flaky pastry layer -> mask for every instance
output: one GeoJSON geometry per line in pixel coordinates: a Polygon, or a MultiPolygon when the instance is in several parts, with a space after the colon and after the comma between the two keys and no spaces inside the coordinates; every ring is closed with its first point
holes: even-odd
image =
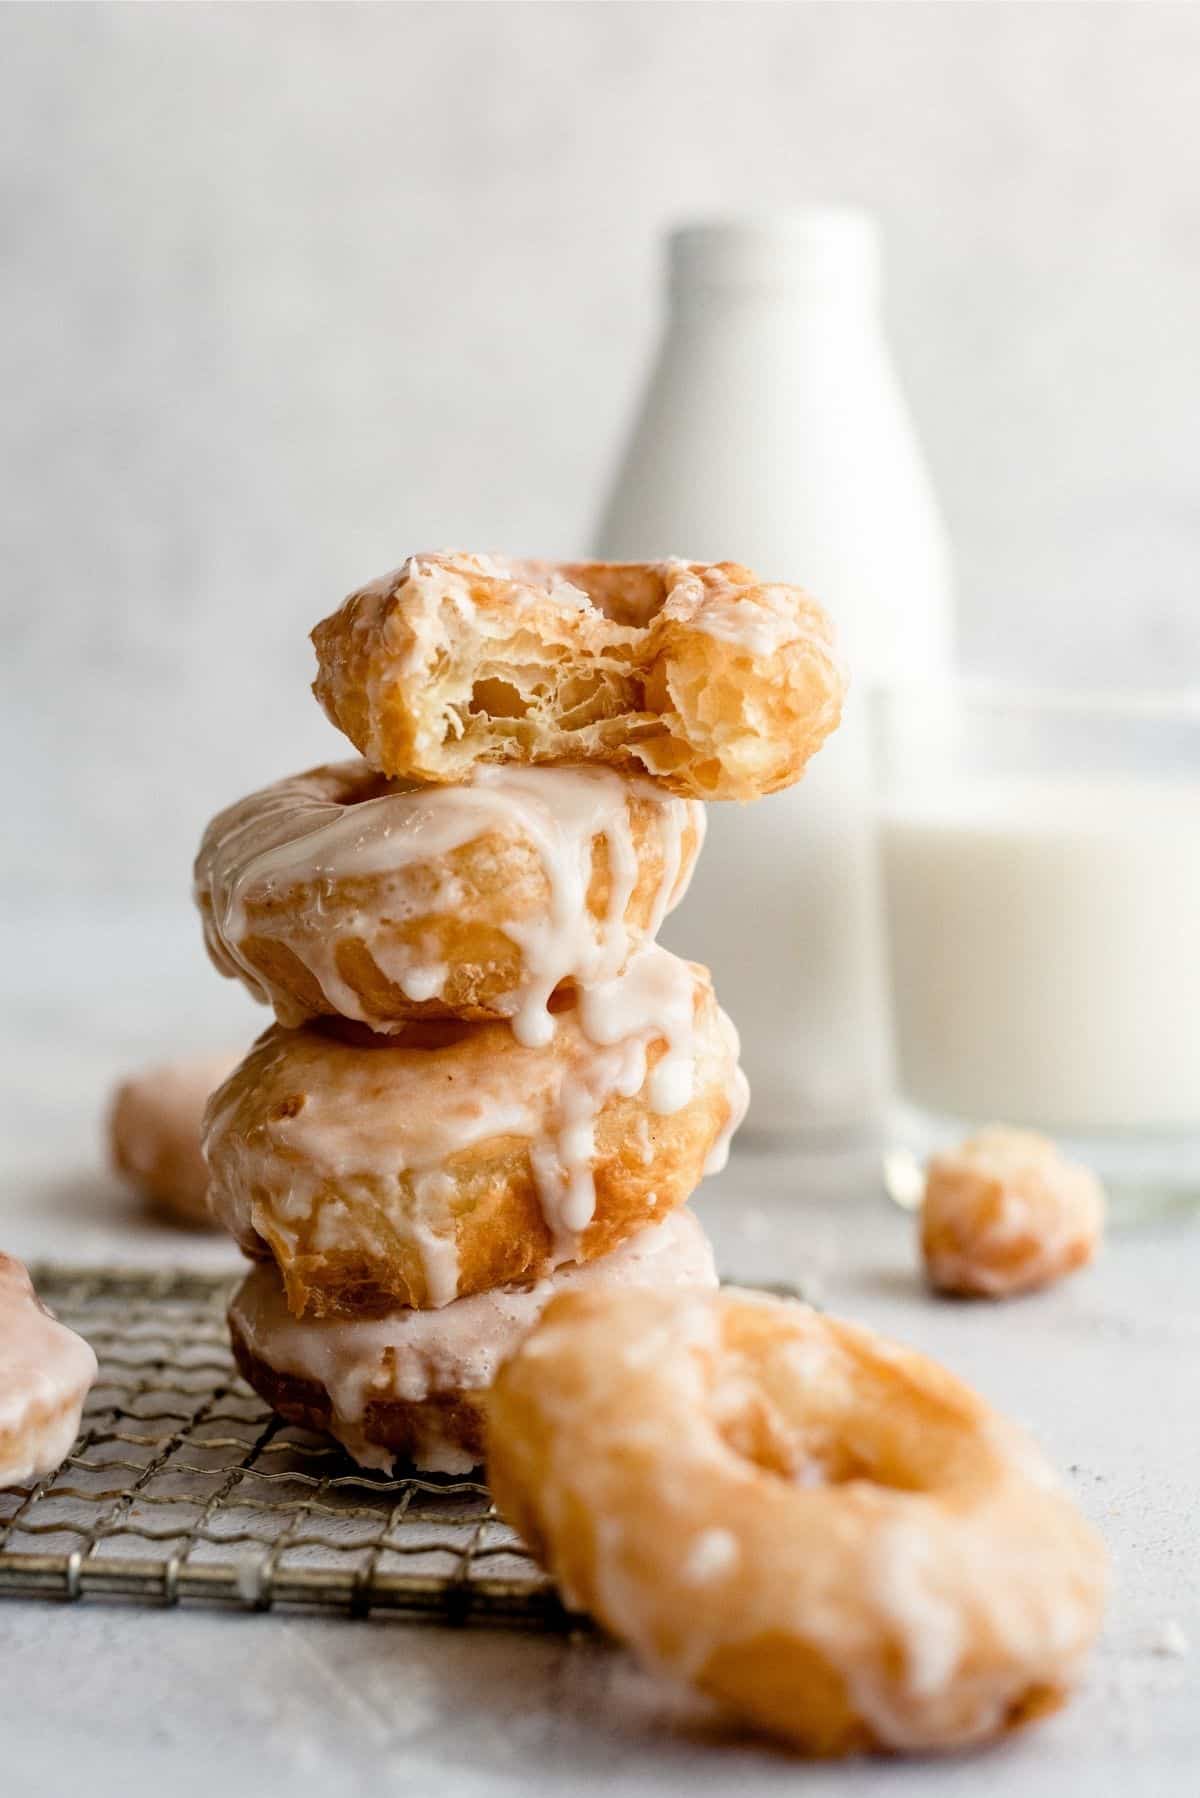
{"type": "Polygon", "coordinates": [[[799,587],[764,582],[742,565],[671,561],[651,564],[553,563],[461,554],[411,556],[403,566],[353,594],[312,632],[319,665],[314,691],[328,715],[375,767],[387,775],[445,783],[461,781],[478,762],[595,762],[650,776],[668,791],[702,799],[753,799],[793,783],[839,720],[844,681],[828,616],[799,587]]]}
{"type": "Polygon", "coordinates": [[[734,1030],[717,1006],[706,971],[649,949],[667,965],[676,987],[670,1015],[653,1009],[644,1025],[603,1045],[587,1037],[576,1005],[556,1013],[554,1040],[537,1048],[521,1045],[507,1023],[417,1022],[385,1040],[347,1041],[311,1026],[292,1032],[273,1025],[210,1102],[206,1139],[212,1213],[250,1255],[275,1257],[294,1315],[353,1315],[446,1304],[463,1295],[540,1278],[567,1260],[593,1260],[687,1200],[745,1106],[734,1030]]]}

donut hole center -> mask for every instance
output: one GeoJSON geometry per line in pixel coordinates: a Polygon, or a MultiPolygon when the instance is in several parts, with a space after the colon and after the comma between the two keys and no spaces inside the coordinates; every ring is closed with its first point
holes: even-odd
{"type": "Polygon", "coordinates": [[[911,1453],[906,1453],[885,1415],[869,1421],[843,1387],[836,1368],[832,1364],[815,1374],[802,1370],[798,1381],[796,1365],[769,1356],[734,1367],[720,1378],[712,1394],[714,1422],[727,1448],[763,1473],[804,1488],[866,1484],[892,1490],[919,1490],[925,1483],[911,1453]]]}
{"type": "Polygon", "coordinates": [[[315,770],[310,777],[316,784],[313,796],[348,809],[373,802],[419,792],[423,783],[403,778],[390,777],[359,762],[346,762],[315,770]]]}
{"type": "Polygon", "coordinates": [[[810,1488],[835,1486],[864,1481],[877,1485],[896,1486],[904,1483],[884,1477],[874,1459],[856,1451],[854,1444],[826,1430],[798,1428],[760,1394],[755,1401],[735,1415],[718,1420],[718,1429],[724,1443],[739,1457],[763,1472],[796,1486],[810,1488]]]}
{"type": "Polygon", "coordinates": [[[667,584],[661,572],[653,567],[639,568],[626,565],[571,568],[568,573],[571,583],[585,592],[594,607],[615,623],[626,627],[645,628],[661,609],[668,595],[667,584]]]}
{"type": "Polygon", "coordinates": [[[591,606],[617,625],[638,629],[645,628],[661,609],[668,595],[669,587],[663,571],[651,565],[623,564],[566,564],[548,567],[544,564],[517,561],[510,565],[513,577],[551,598],[562,597],[563,583],[585,595],[591,606]]]}

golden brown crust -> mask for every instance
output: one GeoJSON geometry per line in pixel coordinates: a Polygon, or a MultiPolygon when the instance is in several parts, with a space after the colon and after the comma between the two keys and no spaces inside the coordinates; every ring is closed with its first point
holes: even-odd
{"type": "Polygon", "coordinates": [[[449,784],[480,762],[597,762],[651,777],[668,791],[703,799],[752,799],[791,784],[838,722],[844,686],[827,616],[799,588],[766,583],[738,564],[551,564],[458,554],[412,557],[401,568],[355,593],[312,632],[319,665],[314,691],[329,716],[375,767],[390,775],[449,784]]]}
{"type": "Polygon", "coordinates": [[[350,1016],[386,1034],[414,1017],[494,1018],[511,1016],[533,978],[534,949],[545,945],[564,970],[564,984],[604,954],[616,973],[684,894],[705,833],[702,808],[600,771],[592,779],[550,768],[466,791],[387,781],[359,760],[318,767],[261,789],[220,814],[208,825],[195,866],[195,893],[210,957],[222,974],[239,979],[290,1028],[317,1016],[350,1016]],[[634,865],[618,918],[610,917],[616,879],[612,833],[618,860],[634,865]],[[418,981],[432,970],[437,994],[423,998],[418,981]],[[558,921],[566,897],[584,915],[558,921]]]}
{"type": "Polygon", "coordinates": [[[825,1756],[863,1750],[924,1751],[982,1742],[1057,1705],[1073,1683],[1099,1625],[1106,1585],[1104,1551],[1030,1443],[941,1367],[854,1326],[758,1295],[643,1292],[573,1294],[554,1300],[497,1375],[488,1398],[487,1474],[499,1506],[572,1603],[588,1610],[649,1662],[685,1679],[806,1752],[825,1756]]]}
{"type": "MultiPolygon", "coordinates": [[[[471,1460],[472,1465],[482,1464],[484,1444],[484,1410],[482,1393],[462,1392],[456,1394],[434,1393],[419,1402],[394,1399],[368,1400],[360,1427],[363,1442],[404,1462],[420,1461],[424,1447],[431,1439],[471,1460]]],[[[255,1392],[288,1422],[319,1433],[332,1434],[333,1409],[328,1392],[314,1381],[274,1369],[248,1344],[235,1319],[231,1319],[231,1340],[238,1371],[255,1392]]]]}
{"type": "MultiPolygon", "coordinates": [[[[352,1315],[445,1303],[458,1296],[540,1278],[565,1259],[592,1260],[684,1202],[696,1186],[736,1104],[736,1037],[716,1005],[706,970],[694,968],[694,1034],[687,1055],[694,1079],[691,1099],[666,1116],[651,1109],[649,1080],[628,1097],[611,1080],[624,1080],[623,1049],[599,1051],[584,1037],[574,1007],[558,1012],[555,1040],[542,1048],[524,1048],[504,1022],[411,1024],[401,1035],[362,1046],[314,1029],[269,1029],[211,1102],[207,1138],[212,1212],[252,1257],[275,1256],[295,1315],[352,1315]],[[589,1161],[595,1201],[591,1219],[577,1232],[560,1227],[560,1148],[571,1130],[570,1103],[599,1073],[602,1089],[589,1161]]],[[[666,1041],[654,1035],[644,1052],[651,1071],[667,1053],[666,1041]]]]}

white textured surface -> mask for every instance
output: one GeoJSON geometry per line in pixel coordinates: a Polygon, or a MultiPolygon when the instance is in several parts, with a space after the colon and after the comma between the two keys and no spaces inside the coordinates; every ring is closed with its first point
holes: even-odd
{"type": "Polygon", "coordinates": [[[1200,678],[1195,582],[1200,526],[1195,494],[1200,249],[1195,180],[1195,94],[1200,8],[1149,3],[1096,6],[922,5],[13,6],[0,8],[0,215],[6,254],[0,312],[0,480],[4,494],[4,715],[10,834],[22,882],[175,888],[206,816],[255,784],[327,754],[336,742],[306,695],[306,628],[354,584],[416,548],[451,542],[563,552],[583,543],[616,452],[653,332],[656,231],[679,214],[834,198],[876,207],[886,228],[891,334],[957,545],[972,659],[1062,674],[1200,678]]]}
{"type": "MultiPolygon", "coordinates": [[[[912,1223],[881,1200],[868,1167],[737,1157],[699,1204],[728,1275],[813,1282],[824,1302],[937,1355],[1035,1432],[1111,1545],[1117,1584],[1109,1627],[1087,1688],[1063,1714],[1000,1750],[940,1763],[805,1767],[722,1726],[702,1708],[665,1691],[605,1644],[511,1633],[254,1616],[5,1602],[0,1608],[0,1782],[6,1795],[83,1791],[98,1798],[208,1798],[216,1789],[263,1798],[350,1798],[400,1790],[417,1798],[544,1798],[559,1792],[698,1794],[806,1792],[852,1798],[886,1789],[931,1798],[1192,1798],[1200,1749],[1200,1555],[1197,1551],[1200,1225],[1163,1227],[1116,1239],[1097,1269],[1041,1297],[998,1307],[932,1301],[913,1278],[912,1223]]],[[[22,1255],[229,1263],[228,1247],[142,1222],[96,1165],[96,1111],[109,1080],[134,1056],[245,1032],[257,1015],[202,965],[197,929],[144,914],[90,924],[10,918],[0,1086],[0,1246],[22,1255]]]]}

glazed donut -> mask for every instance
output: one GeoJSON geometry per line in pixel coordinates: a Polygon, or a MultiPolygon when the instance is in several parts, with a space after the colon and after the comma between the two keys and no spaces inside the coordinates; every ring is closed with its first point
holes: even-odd
{"type": "Polygon", "coordinates": [[[752,799],[793,783],[839,719],[844,680],[826,613],[797,587],[764,583],[746,567],[673,561],[649,564],[549,563],[455,553],[416,556],[354,594],[312,633],[319,666],[314,691],[331,720],[382,773],[440,783],[460,782],[478,762],[596,762],[650,776],[669,791],[702,799],[752,799]]]}
{"type": "Polygon", "coordinates": [[[344,1041],[349,1025],[268,1030],[210,1103],[206,1129],[210,1210],[252,1257],[276,1257],[295,1316],[378,1314],[400,1306],[435,1307],[494,1286],[539,1279],[566,1260],[592,1260],[683,1202],[722,1152],[746,1104],[735,1030],[716,1005],[707,971],[650,946],[616,980],[581,991],[559,1012],[553,1042],[533,1048],[522,1045],[504,1022],[417,1021],[387,1040],[344,1041]]]}
{"type": "Polygon", "coordinates": [[[211,1226],[205,1200],[209,1174],[201,1152],[201,1121],[208,1097],[238,1065],[239,1053],[226,1051],[150,1066],[124,1080],[114,1091],[107,1118],[109,1156],[113,1168],[158,1209],[191,1226],[211,1226]]]}
{"type": "Polygon", "coordinates": [[[16,1259],[0,1253],[0,1489],[26,1485],[56,1470],[69,1454],[78,1434],[83,1403],[97,1375],[97,1361],[89,1344],[57,1321],[38,1299],[26,1268],[16,1259]]]}
{"type": "Polygon", "coordinates": [[[462,1473],[483,1460],[484,1393],[500,1360],[512,1350],[552,1297],[562,1291],[631,1286],[717,1286],[711,1245],[691,1213],[682,1208],[593,1262],[563,1266],[545,1280],[529,1288],[502,1288],[460,1299],[438,1311],[401,1309],[379,1319],[293,1319],[276,1267],[262,1263],[250,1273],[232,1301],[229,1316],[235,1359],[246,1381],[288,1421],[333,1435],[361,1465],[389,1470],[397,1459],[431,1471],[462,1473]]]}
{"type": "Polygon", "coordinates": [[[1104,1199],[1101,1187],[1091,1171],[1064,1158],[1053,1142],[1038,1134],[992,1125],[953,1150],[937,1155],[930,1160],[920,1218],[921,1249],[928,1280],[938,1290],[966,1296],[1001,1297],[1031,1291],[1056,1281],[1093,1260],[1103,1231],[1104,1199]]]}
{"type": "Polygon", "coordinates": [[[422,787],[390,782],[357,761],[312,770],[257,792],[216,817],[206,831],[196,865],[196,892],[210,955],[221,973],[238,977],[290,1027],[320,1014],[341,1014],[387,1034],[413,1016],[510,1017],[522,1041],[541,1042],[551,1034],[547,999],[565,981],[588,983],[615,977],[685,891],[704,835],[705,808],[604,768],[475,768],[461,787],[422,787]]]}
{"type": "Polygon", "coordinates": [[[635,1292],[572,1294],[556,1300],[498,1375],[488,1401],[487,1472],[497,1503],[575,1606],[584,1607],[639,1654],[811,1753],[949,1748],[979,1742],[1060,1703],[1098,1629],[1106,1586],[1103,1548],[1030,1443],[936,1363],[801,1305],[733,1291],[718,1295],[635,1292]]]}

